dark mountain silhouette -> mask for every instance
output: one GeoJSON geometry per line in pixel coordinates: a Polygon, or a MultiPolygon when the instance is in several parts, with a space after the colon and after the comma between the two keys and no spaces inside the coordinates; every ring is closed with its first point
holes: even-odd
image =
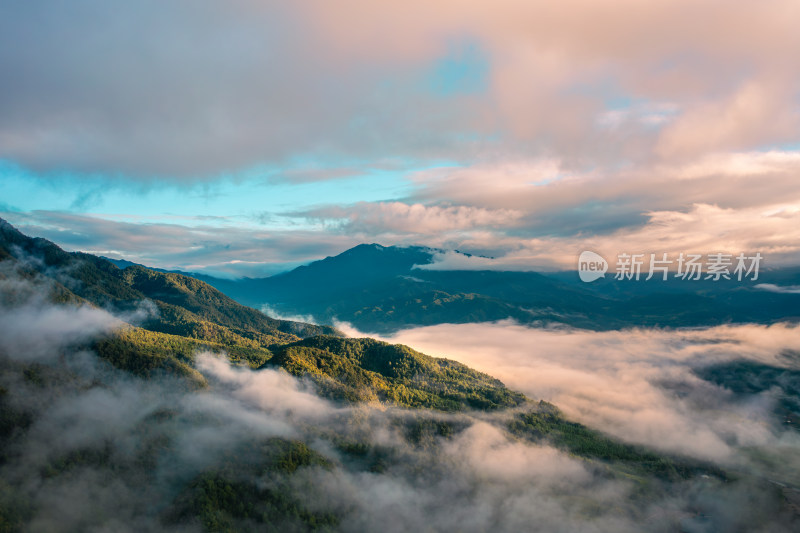
{"type": "Polygon", "coordinates": [[[616,281],[611,274],[593,283],[582,283],[575,272],[546,273],[495,271],[447,271],[424,268],[432,263],[438,250],[424,247],[386,247],[376,244],[362,244],[344,252],[271,277],[228,280],[196,275],[241,303],[255,307],[267,306],[280,314],[310,316],[318,323],[348,322],[364,332],[390,333],[407,327],[451,323],[465,323],[511,319],[530,325],[562,324],[586,329],[603,330],[633,327],[693,327],[735,323],[769,323],[800,320],[800,294],[770,292],[757,285],[767,283],[790,285],[800,280],[797,269],[763,271],[757,281],[731,281],[640,280],[616,281]]]}

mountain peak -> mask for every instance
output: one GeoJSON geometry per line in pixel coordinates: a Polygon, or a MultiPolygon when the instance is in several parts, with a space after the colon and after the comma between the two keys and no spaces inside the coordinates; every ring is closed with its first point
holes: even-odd
{"type": "Polygon", "coordinates": [[[355,246],[346,250],[338,255],[341,255],[351,253],[367,253],[377,251],[383,251],[389,248],[377,243],[363,243],[355,246]]]}

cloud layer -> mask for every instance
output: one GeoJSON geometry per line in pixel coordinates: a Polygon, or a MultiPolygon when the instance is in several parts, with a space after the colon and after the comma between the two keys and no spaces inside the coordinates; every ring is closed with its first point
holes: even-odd
{"type": "Polygon", "coordinates": [[[792,0],[772,0],[758,4],[684,1],[626,2],[609,7],[582,0],[558,3],[502,1],[490,5],[445,1],[434,7],[418,0],[395,6],[352,0],[334,5],[316,1],[290,6],[277,2],[177,2],[166,6],[152,1],[112,9],[100,1],[85,0],[73,6],[12,4],[3,7],[0,66],[6,83],[0,111],[2,156],[41,169],[65,168],[149,176],[201,176],[314,151],[367,160],[376,156],[450,157],[503,151],[559,153],[573,160],[630,157],[685,158],[712,151],[749,149],[766,144],[796,141],[798,67],[785,53],[800,46],[792,24],[799,9],[792,0]],[[614,109],[615,99],[633,99],[647,104],[632,108],[632,120],[615,120],[613,131],[594,127],[602,114],[614,109]],[[478,84],[449,79],[454,88],[443,95],[436,81],[455,65],[467,70],[462,79],[479,76],[478,84]],[[652,110],[671,109],[665,120],[652,120],[652,110]]]}
{"type": "MultiPolygon", "coordinates": [[[[401,331],[390,338],[391,342],[407,344],[431,355],[452,358],[497,377],[511,388],[556,404],[572,417],[586,424],[627,440],[670,452],[685,454],[731,466],[749,464],[748,454],[751,449],[796,449],[800,444],[797,433],[780,428],[780,422],[770,413],[778,398],[767,391],[744,402],[734,398],[730,391],[702,380],[693,371],[716,363],[749,360],[784,368],[797,368],[797,363],[784,355],[794,349],[800,340],[800,328],[784,325],[762,326],[750,325],[679,331],[645,329],[604,332],[561,329],[534,329],[508,322],[433,326],[401,331]]],[[[788,480],[800,476],[800,463],[780,460],[788,480]]]]}

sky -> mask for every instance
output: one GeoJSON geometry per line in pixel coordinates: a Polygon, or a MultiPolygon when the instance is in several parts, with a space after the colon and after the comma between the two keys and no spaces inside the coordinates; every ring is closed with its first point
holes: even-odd
{"type": "Polygon", "coordinates": [[[572,268],[585,248],[613,257],[620,253],[762,253],[767,266],[800,265],[800,66],[795,51],[800,50],[800,4],[794,0],[733,1],[705,0],[536,1],[532,0],[401,2],[301,0],[297,2],[184,0],[125,3],[36,1],[0,3],[0,215],[28,234],[48,238],[67,249],[86,251],[156,266],[231,276],[267,275],[368,242],[390,245],[427,245],[493,257],[515,269],[572,268]]]}

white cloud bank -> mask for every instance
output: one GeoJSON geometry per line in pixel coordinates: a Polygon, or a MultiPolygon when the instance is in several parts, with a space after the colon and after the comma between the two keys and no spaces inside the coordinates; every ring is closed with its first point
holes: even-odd
{"type": "MultiPolygon", "coordinates": [[[[768,448],[783,444],[800,452],[800,437],[777,429],[771,411],[777,399],[768,391],[745,401],[734,399],[731,392],[700,379],[692,370],[712,364],[747,359],[779,367],[798,369],[797,362],[785,357],[785,353],[800,346],[800,328],[784,325],[763,326],[751,325],[680,331],[640,329],[606,332],[536,329],[505,321],[497,323],[429,326],[401,331],[386,340],[408,345],[427,354],[454,359],[499,378],[509,387],[533,398],[552,402],[573,419],[631,442],[645,444],[664,451],[688,455],[730,465],[744,461],[741,450],[761,447],[768,448]]],[[[800,477],[800,462],[786,464],[787,472],[800,477]]],[[[340,324],[349,334],[360,335],[357,331],[340,324]]]]}

